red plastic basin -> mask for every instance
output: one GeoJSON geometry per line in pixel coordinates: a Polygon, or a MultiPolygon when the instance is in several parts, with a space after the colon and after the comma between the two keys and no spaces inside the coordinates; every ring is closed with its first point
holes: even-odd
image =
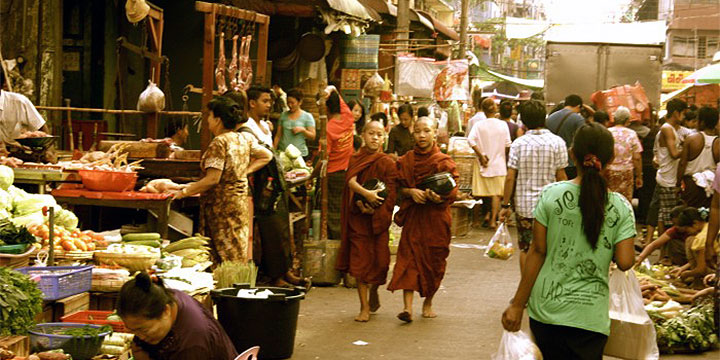
{"type": "Polygon", "coordinates": [[[87,189],[95,191],[120,192],[129,191],[134,189],[138,177],[137,173],[133,172],[106,171],[98,170],[79,170],[78,173],[81,178],[83,184],[87,189]]]}

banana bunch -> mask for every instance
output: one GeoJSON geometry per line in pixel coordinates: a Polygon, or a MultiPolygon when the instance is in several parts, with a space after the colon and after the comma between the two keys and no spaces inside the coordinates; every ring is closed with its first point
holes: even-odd
{"type": "Polygon", "coordinates": [[[208,246],[209,238],[196,234],[196,236],[188,238],[171,243],[164,248],[164,252],[174,255],[179,256],[183,258],[182,265],[184,267],[191,267],[199,263],[209,261],[210,257],[208,246]]]}

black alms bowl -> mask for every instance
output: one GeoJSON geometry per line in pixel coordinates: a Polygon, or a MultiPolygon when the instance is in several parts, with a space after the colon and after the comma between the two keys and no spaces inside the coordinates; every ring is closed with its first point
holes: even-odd
{"type": "MultiPolygon", "coordinates": [[[[383,199],[387,198],[388,194],[385,183],[380,180],[376,178],[373,178],[366,181],[362,184],[363,188],[372,191],[377,190],[381,190],[377,195],[383,198],[383,199]]],[[[361,195],[356,193],[353,198],[353,202],[361,201],[367,205],[367,200],[361,195]]]]}
{"type": "Polygon", "coordinates": [[[422,190],[429,189],[441,196],[445,196],[449,194],[456,186],[456,182],[451,173],[443,172],[432,175],[423,178],[417,186],[418,189],[422,190]]]}

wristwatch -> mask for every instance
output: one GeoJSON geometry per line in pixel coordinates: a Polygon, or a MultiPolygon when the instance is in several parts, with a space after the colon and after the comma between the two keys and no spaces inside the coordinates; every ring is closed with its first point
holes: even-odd
{"type": "Polygon", "coordinates": [[[503,209],[507,209],[511,208],[511,204],[509,203],[507,204],[502,204],[501,207],[503,209]]]}

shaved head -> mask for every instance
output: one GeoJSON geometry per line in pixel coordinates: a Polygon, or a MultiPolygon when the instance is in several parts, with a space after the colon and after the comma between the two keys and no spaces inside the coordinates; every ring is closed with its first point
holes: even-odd
{"type": "Polygon", "coordinates": [[[417,121],[416,123],[421,122],[421,121],[424,122],[430,127],[436,130],[437,130],[438,126],[438,123],[433,118],[427,117],[420,117],[417,121]]]}

